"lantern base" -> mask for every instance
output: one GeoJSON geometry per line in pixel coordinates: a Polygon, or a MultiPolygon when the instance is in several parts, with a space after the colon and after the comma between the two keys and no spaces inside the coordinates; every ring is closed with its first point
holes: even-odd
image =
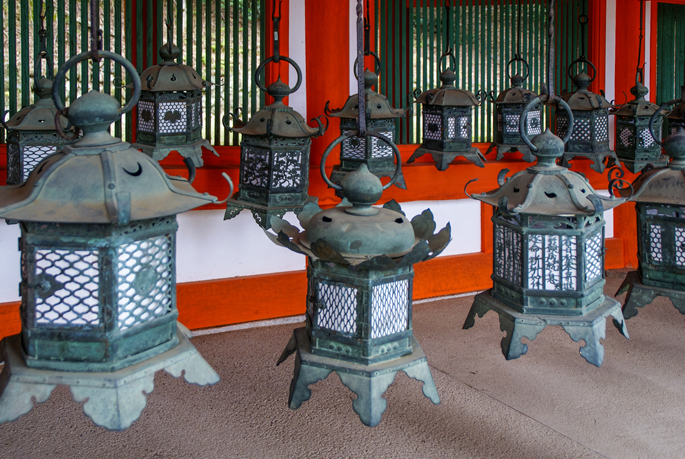
{"type": "Polygon", "coordinates": [[[343,383],[358,396],[353,402],[353,408],[365,425],[374,426],[378,424],[387,406],[387,402],[382,396],[393,382],[398,371],[402,370],[408,376],[423,383],[423,394],[435,404],[439,404],[440,400],[425,355],[413,336],[413,352],[403,357],[372,365],[357,364],[312,354],[305,328],[295,329],[289,342],[278,361],[277,365],[283,362],[292,354],[296,352],[296,357],[293,379],[290,386],[289,405],[290,409],[297,409],[312,396],[308,386],[326,378],[335,370],[343,383]]]}
{"type": "Polygon", "coordinates": [[[154,374],[161,369],[178,378],[182,373],[187,382],[202,386],[216,384],[221,379],[189,341],[190,332],[178,323],[179,345],[172,349],[147,360],[121,370],[110,372],[73,372],[35,369],[27,367],[22,357],[22,349],[21,338],[19,334],[4,338],[0,343],[0,355],[4,357],[5,366],[0,375],[0,423],[12,421],[29,412],[34,406],[32,398],[38,403],[45,402],[57,385],[69,385],[74,399],[78,404],[87,399],[83,407],[84,413],[96,424],[110,430],[124,430],[139,418],[146,405],[146,394],[151,393],[154,388],[154,374]]]}
{"type": "Polygon", "coordinates": [[[631,173],[638,173],[647,166],[650,165],[655,168],[664,167],[668,165],[669,160],[667,156],[661,155],[658,160],[636,160],[620,158],[622,163],[631,173]]]}
{"type": "Polygon", "coordinates": [[[641,308],[649,304],[658,296],[668,297],[674,306],[680,313],[685,314],[685,291],[677,290],[668,288],[646,285],[642,283],[642,279],[637,270],[628,273],[618,290],[616,296],[627,293],[623,307],[623,314],[626,320],[635,316],[638,312],[637,308],[641,308]]]}
{"type": "Polygon", "coordinates": [[[275,216],[281,218],[288,212],[300,213],[305,205],[311,202],[316,203],[319,198],[308,196],[306,200],[301,204],[293,206],[273,207],[255,204],[233,198],[228,199],[226,203],[226,208],[224,220],[228,220],[236,217],[244,209],[251,211],[253,217],[259,226],[265,230],[271,229],[271,218],[275,216]]]}
{"type": "Polygon", "coordinates": [[[460,152],[446,152],[431,150],[421,147],[419,147],[408,160],[407,163],[412,163],[418,158],[426,154],[430,154],[434,160],[436,168],[440,171],[446,171],[450,164],[457,156],[461,156],[479,167],[484,167],[484,161],[487,162],[487,160],[477,147],[471,147],[468,151],[460,152]]]}
{"type": "Polygon", "coordinates": [[[603,173],[606,167],[618,166],[621,170],[622,168],[621,164],[615,152],[610,150],[597,153],[564,152],[561,165],[564,167],[571,168],[569,162],[578,156],[584,157],[592,161],[590,168],[599,173],[603,173]],[[605,158],[608,158],[607,162],[605,165],[605,158]]]}
{"type": "MultiPolygon", "coordinates": [[[[353,171],[348,172],[341,170],[340,165],[334,165],[330,178],[331,182],[340,185],[345,176],[353,171]]],[[[389,171],[375,172],[371,169],[370,172],[377,176],[379,179],[383,177],[392,177],[395,172],[394,168],[389,171]]],[[[397,180],[394,185],[401,189],[407,189],[406,183],[403,175],[401,170],[397,180]]],[[[341,190],[336,190],[335,194],[339,197],[344,198],[341,190]]]]}
{"type": "Polygon", "coordinates": [[[519,152],[523,154],[522,160],[529,163],[532,163],[536,161],[536,159],[532,154],[530,149],[526,144],[517,145],[499,144],[493,141],[484,155],[487,155],[496,148],[497,152],[496,161],[498,161],[502,159],[505,153],[514,152],[519,152]]]}
{"type": "Polygon", "coordinates": [[[464,324],[463,329],[471,328],[474,324],[476,316],[482,317],[490,310],[498,312],[500,321],[500,329],[508,334],[501,340],[502,352],[507,360],[515,359],[526,353],[529,347],[521,342],[521,338],[525,337],[532,342],[547,325],[560,325],[569,335],[573,341],[577,342],[581,339],[585,340],[586,345],[580,348],[580,354],[588,362],[598,367],[602,364],[604,356],[604,348],[600,341],[605,339],[606,329],[606,318],[610,315],[614,318],[613,323],[625,337],[629,338],[624,319],[619,302],[612,298],[607,297],[598,307],[581,316],[560,316],[520,313],[491,296],[490,290],[477,295],[464,324]]]}
{"type": "Polygon", "coordinates": [[[153,146],[137,143],[132,144],[132,148],[138,149],[158,162],[166,158],[171,151],[176,151],[184,158],[190,158],[195,166],[196,167],[203,167],[202,150],[203,147],[212,152],[215,156],[219,157],[219,155],[216,151],[206,139],[201,139],[192,143],[188,144],[173,146],[153,146]]]}

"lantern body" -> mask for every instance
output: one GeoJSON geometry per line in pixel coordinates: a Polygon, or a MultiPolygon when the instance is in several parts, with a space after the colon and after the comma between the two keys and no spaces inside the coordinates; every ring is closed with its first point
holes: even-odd
{"type": "Polygon", "coordinates": [[[685,103],[681,103],[676,106],[666,117],[668,121],[668,135],[675,134],[681,128],[685,130],[685,103]]]}
{"type": "Polygon", "coordinates": [[[604,221],[601,216],[583,217],[569,217],[521,215],[506,216],[497,211],[493,217],[494,231],[493,282],[492,296],[522,313],[561,315],[582,315],[593,309],[603,301],[604,271],[604,221]]]}
{"type": "Polygon", "coordinates": [[[168,350],[177,345],[175,290],[175,234],[177,227],[175,215],[123,225],[66,224],[35,222],[22,222],[21,252],[22,274],[22,336],[26,353],[26,363],[28,367],[72,371],[111,371],[126,367],[168,350]]]}
{"type": "Polygon", "coordinates": [[[393,270],[370,270],[351,276],[348,267],[310,259],[308,266],[308,286],[307,329],[310,338],[312,354],[368,365],[394,359],[412,353],[412,338],[411,315],[413,268],[409,266],[393,270]]]}
{"type": "MultiPolygon", "coordinates": [[[[667,159],[661,153],[661,148],[655,141],[649,130],[649,120],[651,116],[622,116],[617,113],[616,120],[616,130],[617,134],[616,149],[617,156],[630,171],[634,173],[638,172],[648,164],[650,164],[655,167],[661,167],[667,164],[667,159]]],[[[660,117],[655,120],[654,127],[655,134],[660,138],[662,131],[662,118],[660,117]]]]}
{"type": "Polygon", "coordinates": [[[198,89],[183,91],[141,91],[136,118],[136,144],[150,148],[167,147],[190,144],[201,139],[202,117],[202,91],[198,89]]]}
{"type": "MultiPolygon", "coordinates": [[[[366,139],[353,136],[344,140],[341,146],[339,170],[342,178],[346,174],[357,170],[361,164],[366,164],[370,172],[382,176],[391,175],[394,171],[394,157],[391,147],[380,139],[373,137],[367,145],[366,139]]],[[[378,133],[394,142],[395,130],[396,123],[395,118],[367,119],[367,129],[378,133]]],[[[357,122],[356,118],[346,118],[340,117],[340,124],[341,136],[356,131],[357,122]]]]}
{"type": "Polygon", "coordinates": [[[681,206],[643,202],[638,202],[636,205],[638,236],[639,273],[645,285],[662,287],[672,289],[685,290],[685,208],[681,206]]]}

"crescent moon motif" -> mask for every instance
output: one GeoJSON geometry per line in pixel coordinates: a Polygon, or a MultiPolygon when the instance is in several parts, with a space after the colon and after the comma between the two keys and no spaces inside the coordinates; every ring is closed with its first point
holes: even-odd
{"type": "Polygon", "coordinates": [[[134,172],[132,172],[122,167],[123,170],[128,174],[135,177],[140,176],[142,172],[142,167],[140,163],[138,162],[137,161],[138,169],[134,172]]]}

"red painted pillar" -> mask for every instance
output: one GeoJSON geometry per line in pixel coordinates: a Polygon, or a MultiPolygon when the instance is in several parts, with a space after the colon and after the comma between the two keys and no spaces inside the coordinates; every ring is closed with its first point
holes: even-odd
{"type": "MultiPolygon", "coordinates": [[[[307,85],[307,115],[309,119],[323,115],[326,101],[330,101],[330,106],[336,108],[342,106],[349,96],[349,84],[350,72],[348,59],[349,53],[349,3],[345,1],[305,0],[305,9],[307,85]]],[[[318,165],[325,148],[340,135],[339,122],[336,118],[331,118],[329,128],[325,135],[313,140],[311,150],[311,166],[318,165]]]]}
{"type": "Polygon", "coordinates": [[[589,89],[597,94],[605,86],[606,50],[606,0],[589,0],[588,5],[588,59],[596,66],[597,72],[597,77],[589,89]]]}

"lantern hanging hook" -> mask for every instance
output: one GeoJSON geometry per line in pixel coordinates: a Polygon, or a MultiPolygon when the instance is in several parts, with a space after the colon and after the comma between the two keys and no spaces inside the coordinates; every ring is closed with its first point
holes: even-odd
{"type": "Polygon", "coordinates": [[[48,14],[48,10],[52,7],[45,7],[43,0],[41,0],[39,6],[40,28],[38,32],[39,38],[39,47],[38,52],[34,61],[34,84],[36,89],[38,86],[38,81],[42,75],[41,64],[42,60],[46,60],[46,76],[48,79],[52,79],[54,75],[53,62],[47,52],[47,32],[45,24],[45,20],[48,14]]]}
{"type": "Polygon", "coordinates": [[[636,86],[638,86],[638,83],[644,84],[644,71],[646,63],[642,62],[642,46],[644,37],[643,33],[644,21],[644,0],[640,0],[640,20],[639,35],[638,56],[636,74],[636,86]]]}
{"type": "Polygon", "coordinates": [[[95,62],[100,62],[100,58],[101,56],[99,52],[103,49],[102,36],[103,31],[99,27],[99,0],[91,0],[90,3],[91,41],[90,58],[95,62]]]}
{"type": "Polygon", "coordinates": [[[366,98],[363,74],[365,43],[365,21],[363,5],[363,0],[357,0],[356,12],[357,16],[357,57],[355,63],[356,64],[358,89],[358,106],[357,127],[358,137],[365,137],[367,132],[366,119],[366,98]]]}
{"type": "Polygon", "coordinates": [[[663,142],[659,138],[659,137],[655,135],[654,128],[654,123],[657,117],[663,112],[667,112],[669,107],[681,103],[681,99],[674,99],[674,100],[666,102],[660,105],[658,109],[654,112],[650,119],[649,124],[649,131],[653,139],[658,145],[662,147],[664,146],[663,142]]]}
{"type": "Polygon", "coordinates": [[[565,145],[570,139],[573,132],[574,122],[574,118],[573,113],[568,104],[559,96],[540,95],[538,97],[531,99],[522,112],[519,118],[519,133],[523,141],[533,152],[537,152],[538,148],[531,143],[526,131],[527,114],[541,101],[545,104],[549,104],[556,101],[566,112],[568,117],[568,123],[567,134],[562,140],[565,145]]]}

